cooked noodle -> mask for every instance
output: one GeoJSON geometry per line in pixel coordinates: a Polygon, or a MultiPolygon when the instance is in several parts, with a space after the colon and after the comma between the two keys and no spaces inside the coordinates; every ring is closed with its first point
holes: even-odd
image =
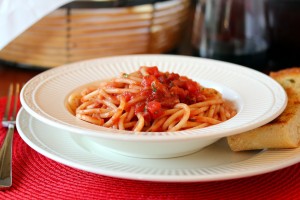
{"type": "Polygon", "coordinates": [[[68,101],[69,107],[76,117],[87,122],[105,127],[138,132],[145,131],[149,132],[168,131],[176,131],[194,128],[203,128],[212,125],[218,124],[231,118],[237,113],[234,107],[223,99],[221,93],[211,88],[206,88],[186,77],[175,73],[163,72],[158,71],[158,67],[140,67],[139,71],[130,74],[122,73],[119,77],[99,83],[98,86],[85,87],[81,92],[75,92],[70,95],[68,101]]]}

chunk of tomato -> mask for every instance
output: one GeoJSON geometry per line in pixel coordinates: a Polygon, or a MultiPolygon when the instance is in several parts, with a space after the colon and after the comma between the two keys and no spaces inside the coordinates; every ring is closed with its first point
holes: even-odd
{"type": "Polygon", "coordinates": [[[147,98],[151,96],[152,92],[152,89],[147,89],[149,88],[144,89],[144,87],[139,94],[141,96],[147,97],[147,98]]]}
{"type": "Polygon", "coordinates": [[[163,111],[161,107],[161,103],[156,101],[150,101],[149,103],[148,101],[147,108],[147,109],[153,119],[155,119],[159,117],[163,114],[163,111]]]}
{"type": "Polygon", "coordinates": [[[168,80],[171,81],[179,79],[180,75],[179,77],[179,74],[174,73],[170,73],[169,75],[168,73],[168,80]]]}
{"type": "Polygon", "coordinates": [[[152,66],[154,67],[147,67],[146,71],[151,75],[155,75],[153,76],[158,77],[160,74],[158,69],[157,66],[152,66]]]}
{"type": "Polygon", "coordinates": [[[156,77],[153,75],[147,75],[149,76],[144,76],[141,83],[142,86],[147,87],[151,86],[152,82],[157,81],[156,77]]]}
{"type": "Polygon", "coordinates": [[[189,92],[194,93],[200,90],[200,89],[199,85],[195,82],[191,81],[187,81],[186,84],[186,86],[189,92]]]}
{"type": "Polygon", "coordinates": [[[140,102],[136,104],[135,107],[135,114],[140,113],[145,111],[145,103],[144,102],[140,102]]]}

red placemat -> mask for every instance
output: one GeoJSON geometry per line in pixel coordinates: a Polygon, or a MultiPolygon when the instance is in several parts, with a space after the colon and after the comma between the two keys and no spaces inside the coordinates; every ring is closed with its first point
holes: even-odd
{"type": "MultiPolygon", "coordinates": [[[[129,180],[114,178],[95,174],[79,170],[63,165],[44,156],[38,153],[26,144],[20,137],[16,131],[14,136],[13,157],[13,186],[9,189],[4,191],[0,191],[0,200],[53,199],[151,199],[227,199],[281,199],[300,199],[300,163],[287,168],[266,174],[252,177],[232,180],[212,182],[186,183],[161,183],[129,180]]],[[[4,98],[0,98],[0,117],[2,118],[4,107],[4,98]]],[[[0,141],[3,141],[6,130],[0,124],[0,141]]]]}

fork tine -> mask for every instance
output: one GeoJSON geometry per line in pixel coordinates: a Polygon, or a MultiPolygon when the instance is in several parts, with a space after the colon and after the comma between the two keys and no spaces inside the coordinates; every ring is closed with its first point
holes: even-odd
{"type": "Polygon", "coordinates": [[[17,83],[15,87],[14,99],[13,112],[11,116],[10,121],[14,121],[15,120],[18,108],[19,93],[20,87],[19,83],[17,83]]]}
{"type": "Polygon", "coordinates": [[[8,120],[9,110],[10,112],[11,100],[13,92],[13,83],[11,83],[9,87],[9,89],[8,93],[6,106],[5,111],[3,118],[3,121],[7,121],[8,120]]]}

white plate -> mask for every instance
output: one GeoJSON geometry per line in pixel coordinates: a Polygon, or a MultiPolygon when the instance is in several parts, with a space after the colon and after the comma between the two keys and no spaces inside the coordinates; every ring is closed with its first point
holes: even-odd
{"type": "Polygon", "coordinates": [[[134,55],[130,56],[123,56],[103,58],[75,63],[45,71],[32,79],[23,87],[21,94],[21,101],[24,108],[33,116],[50,125],[67,130],[73,133],[77,133],[107,147],[124,154],[141,157],[172,157],[186,154],[197,151],[201,148],[214,142],[223,137],[252,129],[262,125],[270,121],[276,117],[282,112],[286,105],[287,98],[284,90],[279,84],[268,76],[255,70],[225,62],[186,56],[162,55],[134,55]],[[66,108],[65,103],[69,94],[77,88],[85,84],[118,76],[122,72],[130,73],[137,70],[141,66],[158,66],[159,70],[164,71],[175,72],[188,77],[207,87],[213,87],[222,93],[224,98],[234,102],[238,111],[237,115],[228,121],[207,128],[173,132],[133,134],[131,131],[120,131],[91,124],[75,118],[66,108]]]}
{"type": "Polygon", "coordinates": [[[70,134],[61,129],[56,128],[43,123],[29,115],[23,108],[19,113],[17,119],[17,128],[22,139],[30,146],[38,152],[51,159],[74,168],[98,174],[114,177],[137,180],[167,182],[198,182],[222,180],[232,179],[252,176],[269,172],[283,168],[294,164],[300,161],[300,148],[281,150],[273,150],[253,151],[236,153],[231,151],[224,139],[207,147],[196,153],[186,156],[168,159],[145,159],[123,156],[101,148],[86,140],[77,139],[77,134],[70,134]]]}

